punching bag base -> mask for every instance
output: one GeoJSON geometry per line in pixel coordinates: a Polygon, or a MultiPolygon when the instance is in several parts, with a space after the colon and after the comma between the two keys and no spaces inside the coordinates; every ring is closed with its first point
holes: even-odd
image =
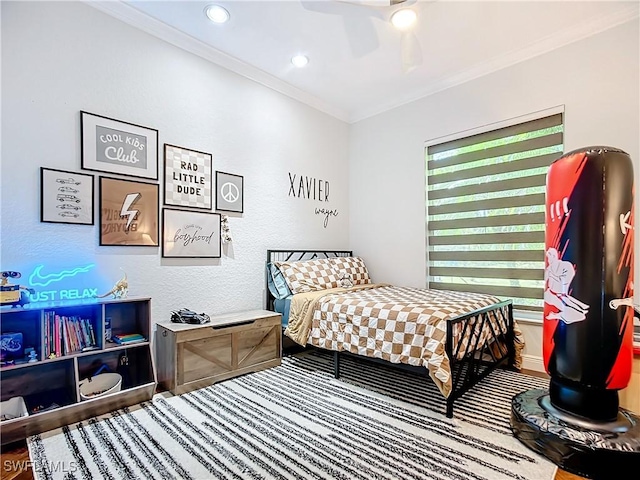
{"type": "Polygon", "coordinates": [[[637,471],[640,467],[640,417],[624,409],[620,409],[617,418],[610,422],[596,421],[557,410],[551,404],[547,390],[535,389],[522,392],[512,397],[511,420],[511,428],[515,437],[526,446],[547,458],[561,468],[571,473],[592,479],[624,478],[628,471],[637,471]]]}
{"type": "Polygon", "coordinates": [[[542,407],[548,410],[554,409],[552,413],[558,415],[564,411],[570,416],[584,417],[601,422],[608,422],[615,421],[619,414],[619,400],[617,390],[587,388],[583,385],[574,386],[563,384],[559,379],[551,378],[549,386],[549,404],[542,407]]]}

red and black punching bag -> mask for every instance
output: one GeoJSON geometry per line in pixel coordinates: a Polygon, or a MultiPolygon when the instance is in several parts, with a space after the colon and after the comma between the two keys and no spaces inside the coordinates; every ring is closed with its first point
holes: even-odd
{"type": "Polygon", "coordinates": [[[567,153],[553,163],[547,175],[546,199],[545,272],[543,351],[545,367],[550,377],[549,398],[555,407],[590,419],[608,421],[615,419],[618,413],[618,390],[626,387],[631,375],[633,355],[633,300],[634,234],[634,179],[632,162],[628,154],[616,148],[604,147],[590,147],[567,153]]]}

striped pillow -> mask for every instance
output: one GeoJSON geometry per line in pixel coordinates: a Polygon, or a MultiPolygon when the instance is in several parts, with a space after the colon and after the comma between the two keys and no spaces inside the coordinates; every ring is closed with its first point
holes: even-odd
{"type": "Polygon", "coordinates": [[[333,267],[336,271],[339,278],[341,273],[346,273],[350,275],[353,285],[366,284],[372,283],[369,274],[369,273],[364,261],[361,257],[330,257],[333,267]]]}
{"type": "Polygon", "coordinates": [[[329,259],[315,259],[295,262],[273,262],[281,271],[289,288],[293,294],[302,293],[339,287],[339,276],[333,265],[329,259]]]}

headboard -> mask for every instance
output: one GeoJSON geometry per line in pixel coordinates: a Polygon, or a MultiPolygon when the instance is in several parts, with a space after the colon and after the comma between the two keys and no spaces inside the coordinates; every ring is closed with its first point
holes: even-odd
{"type": "Polygon", "coordinates": [[[267,272],[266,265],[274,261],[292,261],[310,260],[318,258],[343,257],[347,257],[352,256],[352,251],[336,250],[329,251],[319,250],[267,250],[267,259],[264,270],[265,277],[266,297],[266,309],[273,311],[274,309],[274,300],[275,300],[268,287],[267,272]]]}

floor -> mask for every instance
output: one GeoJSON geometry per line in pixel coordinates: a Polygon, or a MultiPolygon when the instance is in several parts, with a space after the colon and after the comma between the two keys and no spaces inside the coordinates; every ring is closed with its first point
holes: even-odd
{"type": "MultiPolygon", "coordinates": [[[[29,453],[25,441],[3,447],[1,453],[2,467],[0,470],[0,480],[34,480],[32,469],[30,463],[29,453]]],[[[559,469],[556,474],[555,480],[584,480],[584,477],[577,476],[559,469]]],[[[530,371],[524,371],[522,372],[537,376],[545,377],[546,375],[542,373],[530,371]]]]}
{"type": "Polygon", "coordinates": [[[0,470],[0,479],[5,480],[31,480],[34,478],[32,472],[28,450],[25,442],[20,442],[20,444],[9,446],[10,450],[3,447],[1,455],[2,463],[2,467],[0,470]]]}
{"type": "MultiPolygon", "coordinates": [[[[2,468],[0,471],[0,480],[32,480],[34,479],[29,460],[29,454],[25,443],[21,442],[20,444],[13,446],[8,451],[3,450],[1,455],[2,461],[2,468]]],[[[555,480],[584,480],[584,477],[577,476],[559,469],[556,474],[555,480]]]]}

